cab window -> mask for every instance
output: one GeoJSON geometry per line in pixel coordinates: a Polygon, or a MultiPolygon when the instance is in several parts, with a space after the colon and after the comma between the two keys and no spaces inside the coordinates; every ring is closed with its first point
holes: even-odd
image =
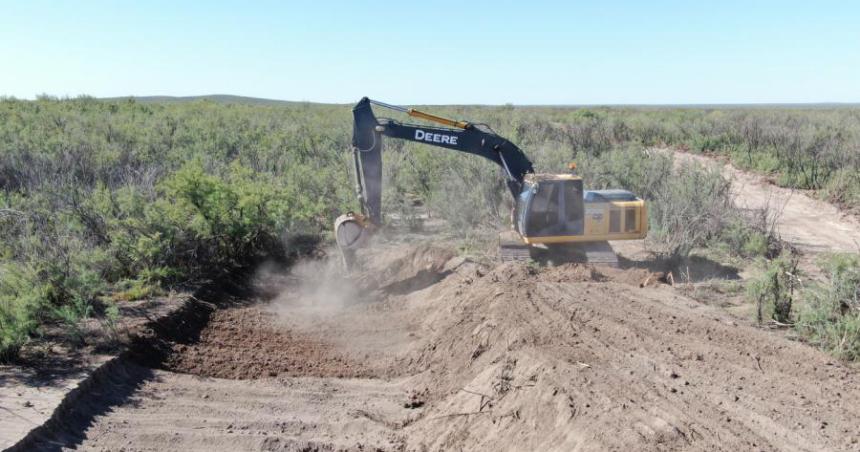
{"type": "Polygon", "coordinates": [[[516,218],[518,231],[523,231],[526,226],[529,203],[533,194],[534,187],[530,185],[526,185],[524,189],[521,192],[517,200],[517,212],[516,218]]]}
{"type": "Polygon", "coordinates": [[[549,235],[555,233],[560,224],[559,217],[559,184],[553,184],[542,184],[534,188],[535,192],[532,198],[529,208],[527,226],[529,234],[534,236],[549,235]]]}

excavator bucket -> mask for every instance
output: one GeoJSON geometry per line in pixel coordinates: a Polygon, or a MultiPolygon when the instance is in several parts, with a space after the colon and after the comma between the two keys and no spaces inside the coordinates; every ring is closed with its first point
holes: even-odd
{"type": "Polygon", "coordinates": [[[336,241],[342,255],[344,267],[348,270],[353,269],[355,262],[355,255],[357,250],[365,245],[370,234],[370,231],[363,216],[351,212],[338,217],[335,223],[334,230],[336,241]]]}

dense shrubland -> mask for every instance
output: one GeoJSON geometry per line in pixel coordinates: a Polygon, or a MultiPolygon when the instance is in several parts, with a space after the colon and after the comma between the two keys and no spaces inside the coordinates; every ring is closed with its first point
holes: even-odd
{"type": "MultiPolygon", "coordinates": [[[[307,236],[325,236],[336,214],[355,207],[348,149],[352,118],[348,107],[307,104],[229,104],[206,101],[162,104],[85,98],[62,100],[43,98],[36,101],[0,100],[0,304],[0,358],[10,358],[45,322],[66,323],[73,332],[76,319],[95,313],[111,313],[114,300],[146,297],[167,285],[228,271],[262,258],[286,259],[295,251],[290,241],[307,236]]],[[[556,172],[576,160],[588,187],[626,187],[650,199],[652,248],[673,262],[699,246],[719,246],[741,256],[774,255],[774,243],[766,223],[732,209],[728,183],[717,174],[694,167],[673,168],[671,156],[648,150],[655,146],[674,146],[726,155],[740,165],[771,173],[781,184],[819,190],[823,195],[847,205],[860,199],[858,137],[860,114],[848,109],[816,110],[739,109],[731,110],[602,108],[434,107],[433,112],[486,123],[529,153],[539,171],[556,172]]],[[[511,203],[498,168],[481,159],[416,144],[388,140],[385,157],[385,212],[397,213],[412,227],[419,227],[418,212],[445,219],[452,234],[469,235],[493,231],[507,222],[511,203]]]]}
{"type": "Polygon", "coordinates": [[[11,357],[39,324],[54,320],[73,326],[76,320],[117,299],[146,296],[164,285],[227,271],[259,257],[286,258],[291,251],[283,245],[295,237],[329,228],[330,219],[352,199],[344,151],[349,139],[349,117],[346,109],[325,109],[303,105],[288,108],[242,105],[223,105],[207,102],[184,105],[159,105],[79,99],[63,101],[0,102],[0,262],[0,357],[11,357]]]}

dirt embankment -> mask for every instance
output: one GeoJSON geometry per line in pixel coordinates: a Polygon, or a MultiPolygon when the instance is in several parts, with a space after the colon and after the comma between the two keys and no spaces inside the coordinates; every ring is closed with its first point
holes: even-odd
{"type": "Polygon", "coordinates": [[[572,265],[543,270],[512,263],[489,268],[455,258],[445,248],[422,246],[382,247],[365,257],[366,272],[351,279],[333,279],[322,270],[312,271],[337,287],[349,287],[355,301],[327,299],[334,291],[287,276],[277,281],[279,295],[257,304],[246,303],[215,311],[197,335],[172,339],[160,370],[129,363],[126,371],[139,377],[107,382],[80,404],[80,421],[50,433],[39,446],[49,446],[58,439],[67,445],[100,450],[616,450],[859,450],[860,384],[856,372],[815,349],[743,323],[716,308],[696,303],[663,284],[640,285],[648,276],[644,270],[598,270],[572,265]]]}

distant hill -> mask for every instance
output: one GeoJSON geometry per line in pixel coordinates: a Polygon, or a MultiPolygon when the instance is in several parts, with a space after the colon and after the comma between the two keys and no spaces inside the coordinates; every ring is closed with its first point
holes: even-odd
{"type": "MultiPolygon", "coordinates": [[[[719,104],[565,104],[551,105],[529,104],[518,104],[517,107],[553,108],[605,108],[654,109],[704,109],[708,110],[717,109],[827,109],[856,108],[860,107],[860,103],[822,102],[818,103],[760,103],[738,104],[731,103],[719,104]]],[[[280,105],[284,106],[304,104],[319,105],[348,105],[303,101],[293,101],[220,94],[189,96],[126,96],[99,98],[99,100],[114,101],[129,99],[144,103],[179,103],[206,100],[219,103],[255,104],[260,105],[280,105]]],[[[500,105],[470,104],[447,105],[441,104],[423,104],[419,105],[409,105],[414,107],[453,106],[468,106],[475,107],[500,105]]]]}
{"type": "MultiPolygon", "coordinates": [[[[129,99],[133,99],[138,102],[147,103],[181,103],[205,100],[220,103],[236,103],[247,104],[270,105],[294,105],[308,102],[268,99],[233,95],[215,94],[213,95],[189,96],[129,96],[102,98],[99,100],[113,101],[129,99]]],[[[311,102],[314,104],[320,104],[317,102],[311,102]]]]}

